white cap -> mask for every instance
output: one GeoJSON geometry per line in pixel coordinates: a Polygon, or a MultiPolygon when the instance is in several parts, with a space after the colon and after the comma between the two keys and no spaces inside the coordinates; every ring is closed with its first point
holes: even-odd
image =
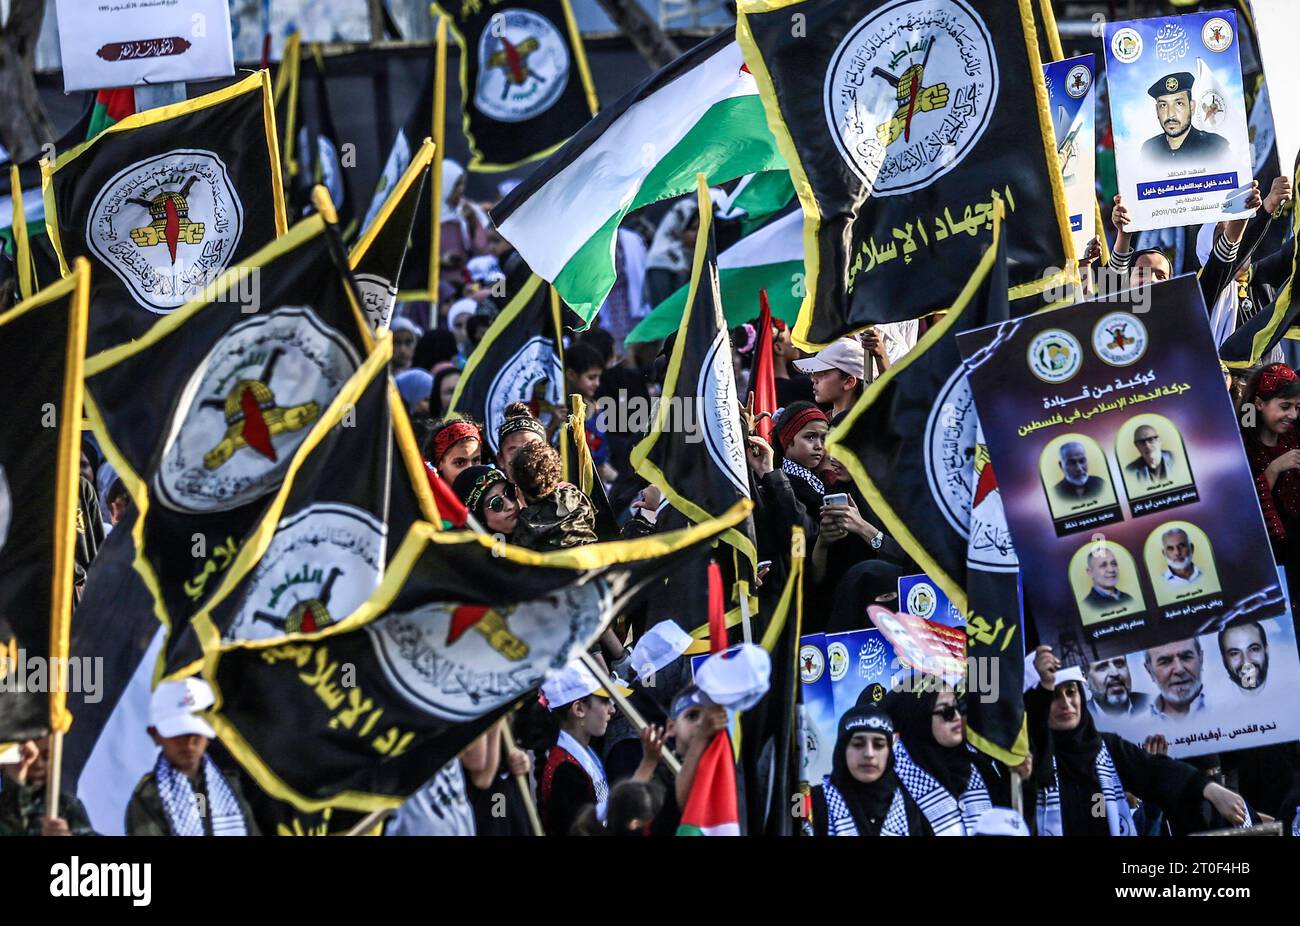
{"type": "Polygon", "coordinates": [[[472,280],[478,283],[490,283],[506,278],[500,266],[498,259],[493,255],[489,254],[472,257],[466,262],[465,268],[472,280]]]}
{"type": "Polygon", "coordinates": [[[210,707],[215,703],[214,693],[206,681],[195,676],[177,681],[161,682],[151,696],[149,711],[150,724],[165,738],[193,734],[201,735],[211,739],[216,738],[216,732],[209,723],[196,714],[210,707]]]}
{"type": "Polygon", "coordinates": [[[1009,808],[994,807],[982,812],[976,820],[974,836],[1029,836],[1028,828],[1022,817],[1015,811],[1009,808]]]}
{"type": "Polygon", "coordinates": [[[794,366],[801,372],[809,374],[835,369],[863,380],[865,368],[865,351],[860,341],[854,337],[843,337],[824,348],[811,358],[794,362],[794,366]]]}
{"type": "Polygon", "coordinates": [[[631,654],[631,670],[639,678],[643,678],[666,667],[687,651],[696,641],[671,620],[665,620],[651,628],[636,642],[631,654]]]}
{"type": "Polygon", "coordinates": [[[702,663],[696,673],[696,683],[714,703],[739,711],[747,710],[759,702],[770,687],[771,661],[769,654],[762,647],[743,643],[711,656],[702,663]]]}
{"type": "Polygon", "coordinates": [[[463,315],[472,316],[477,313],[478,302],[471,298],[463,298],[452,303],[447,312],[447,325],[449,329],[454,328],[456,320],[463,315]]]}
{"type": "Polygon", "coordinates": [[[1086,690],[1086,685],[1082,670],[1080,666],[1075,665],[1058,669],[1055,675],[1055,685],[1058,687],[1064,683],[1073,681],[1079,683],[1082,690],[1086,690]]]}
{"type": "MultiPolygon", "coordinates": [[[[609,698],[610,694],[585,664],[578,659],[548,677],[540,687],[547,706],[550,711],[555,711],[572,703],[592,695],[609,698]]],[[[625,695],[631,694],[631,690],[623,686],[615,676],[613,679],[620,693],[625,695]]]]}

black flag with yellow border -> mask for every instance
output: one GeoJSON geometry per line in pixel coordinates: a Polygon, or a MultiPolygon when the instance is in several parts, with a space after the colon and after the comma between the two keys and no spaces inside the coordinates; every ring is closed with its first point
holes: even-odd
{"type": "Polygon", "coordinates": [[[977,634],[982,621],[1020,627],[1016,556],[956,338],[958,334],[1008,319],[1003,208],[996,203],[993,240],[955,304],[903,359],[886,371],[830,435],[827,452],[847,468],[890,534],[943,590],[968,623],[967,658],[996,661],[1001,694],[996,701],[985,700],[982,693],[971,692],[968,739],[982,751],[1014,766],[1024,759],[1027,747],[1021,684],[1024,670],[1022,634],[991,642],[977,634]]]}
{"type": "Polygon", "coordinates": [[[5,414],[0,420],[0,742],[18,741],[68,729],[71,719],[66,709],[69,626],[73,595],[74,548],[77,529],[82,377],[90,280],[89,262],[78,260],[72,274],[0,315],[0,352],[6,359],[0,378],[0,392],[5,398],[5,414]]]}
{"type": "Polygon", "coordinates": [[[1064,286],[1074,255],[1030,0],[740,0],[737,34],[803,207],[807,288],[793,337],[798,346],[813,350],[869,325],[916,318],[952,305],[991,240],[994,195],[1002,196],[1014,222],[1008,229],[1008,259],[1012,299],[1064,286]]]}
{"type": "Polygon", "coordinates": [[[52,165],[42,165],[46,227],[64,272],[76,257],[87,257],[94,267],[88,340],[90,356],[143,335],[149,328],[198,297],[209,284],[284,233],[286,224],[269,77],[263,70],[223,89],[196,98],[130,115],[87,142],[59,155],[52,165]]]}
{"type": "Polygon", "coordinates": [[[662,585],[662,579],[715,536],[748,515],[749,502],[740,502],[723,517],[685,530],[540,554],[470,532],[441,532],[422,522],[411,531],[379,588],[363,608],[314,636],[230,645],[208,655],[203,670],[218,696],[210,717],[223,743],[265,791],[306,811],[332,807],[367,811],[396,806],[503,714],[532,693],[548,671],[561,668],[593,643],[611,619],[662,585]]]}
{"type": "MultiPolygon", "coordinates": [[[[1295,298],[1296,268],[1300,263],[1300,201],[1300,191],[1294,191],[1291,203],[1291,239],[1289,243],[1290,269],[1286,281],[1272,304],[1264,308],[1228,336],[1219,348],[1219,355],[1224,365],[1230,368],[1243,369],[1250,367],[1267,355],[1286,337],[1300,337],[1300,301],[1295,298]]],[[[1294,167],[1293,179],[1300,180],[1300,157],[1294,167]]],[[[1225,285],[1238,285],[1234,279],[1225,285]]]]}
{"type": "Polygon", "coordinates": [[[567,416],[559,303],[548,283],[531,273],[526,281],[493,322],[468,360],[451,399],[448,413],[466,416],[484,425],[484,437],[493,457],[498,453],[497,432],[504,419],[505,408],[513,402],[524,402],[545,425],[558,427],[567,416]]]}
{"type": "Polygon", "coordinates": [[[256,560],[244,545],[280,496],[279,491],[385,360],[370,354],[372,342],[349,280],[343,248],[323,215],[309,217],[213,284],[201,298],[172,314],[139,339],[86,361],[86,408],[100,444],[137,506],[135,566],[154,596],[157,616],[170,630],[186,624],[201,609],[210,607],[256,560]]]}
{"type": "Polygon", "coordinates": [[[385,329],[390,322],[406,255],[421,202],[428,202],[424,192],[429,169],[434,153],[432,140],[425,138],[361,237],[351,248],[349,262],[362,298],[362,307],[373,330],[385,329]]]}
{"type": "Polygon", "coordinates": [[[222,586],[213,596],[214,606],[200,610],[191,623],[194,634],[173,634],[184,642],[175,646],[168,640],[166,676],[187,674],[195,660],[224,643],[282,638],[289,634],[313,634],[344,619],[363,604],[377,588],[390,561],[414,524],[424,519],[438,523],[424,468],[406,422],[400,399],[387,372],[392,337],[385,334],[360,375],[369,377],[355,403],[340,403],[331,429],[282,484],[262,521],[246,541],[239,555],[253,565],[248,570],[230,569],[222,586]]]}
{"type": "Polygon", "coordinates": [[[446,17],[460,49],[460,83],[465,135],[473,155],[467,169],[483,172],[505,171],[549,155],[595,115],[598,108],[597,95],[587,63],[583,41],[568,0],[519,0],[503,8],[477,0],[446,0],[432,5],[439,15],[446,17]]]}
{"type": "MultiPolygon", "coordinates": [[[[752,499],[729,335],[719,293],[716,246],[712,222],[712,205],[704,176],[699,174],[697,188],[700,219],[689,290],[675,338],[656,417],[650,433],[634,447],[630,459],[636,472],[663,491],[673,508],[692,522],[702,523],[731,508],[740,499],[752,499]]],[[[723,540],[737,549],[749,562],[751,576],[756,573],[757,555],[753,521],[748,520],[721,535],[723,540]]]]}

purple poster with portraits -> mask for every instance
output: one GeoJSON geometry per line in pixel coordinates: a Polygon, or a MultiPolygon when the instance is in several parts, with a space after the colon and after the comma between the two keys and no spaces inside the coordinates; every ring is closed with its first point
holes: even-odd
{"type": "Polygon", "coordinates": [[[1237,415],[1225,386],[1197,280],[1187,275],[1154,286],[1017,319],[958,336],[1024,578],[1024,595],[1041,639],[1067,664],[1080,665],[1218,631],[1226,626],[1284,615],[1286,608],[1238,428],[1237,415]]]}

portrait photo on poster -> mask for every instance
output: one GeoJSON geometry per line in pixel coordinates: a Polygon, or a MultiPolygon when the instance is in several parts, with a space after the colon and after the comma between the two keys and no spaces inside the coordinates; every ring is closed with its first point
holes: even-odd
{"type": "Polygon", "coordinates": [[[1237,18],[1231,10],[1106,23],[1104,49],[1119,190],[1133,218],[1128,231],[1159,229],[1250,217],[1254,211],[1244,206],[1251,190],[1253,168],[1239,53],[1237,18]]]}
{"type": "Polygon", "coordinates": [[[1140,744],[1153,735],[1165,736],[1171,757],[1183,757],[1223,752],[1294,740],[1300,730],[1300,715],[1292,707],[1300,672],[1294,629],[1288,617],[1236,623],[1220,631],[1176,639],[1137,651],[1083,664],[1089,708],[1098,728],[1140,744]]]}

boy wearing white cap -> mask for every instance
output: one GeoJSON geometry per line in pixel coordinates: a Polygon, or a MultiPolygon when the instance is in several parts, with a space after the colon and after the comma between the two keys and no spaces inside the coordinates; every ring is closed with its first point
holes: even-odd
{"type": "Polygon", "coordinates": [[[794,368],[811,376],[815,403],[822,405],[831,405],[833,415],[849,410],[863,393],[865,378],[865,352],[862,344],[857,338],[843,337],[833,342],[811,358],[794,362],[794,368]]]}
{"type": "Polygon", "coordinates": [[[212,706],[215,699],[211,687],[198,677],[161,683],[153,693],[150,704],[150,724],[148,732],[161,751],[154,769],[144,776],[135,789],[127,809],[126,830],[128,835],[231,836],[260,835],[250,809],[241,794],[235,779],[223,773],[205,753],[210,740],[216,737],[214,729],[197,713],[212,706]]]}
{"type": "MultiPolygon", "coordinates": [[[[539,809],[547,835],[567,835],[586,805],[595,804],[598,821],[605,822],[609,790],[609,784],[603,763],[590,744],[592,739],[604,736],[615,709],[608,692],[585,665],[575,661],[545,681],[540,688],[546,707],[558,721],[559,730],[557,742],[549,751],[541,773],[539,788],[539,809]]],[[[642,739],[645,756],[633,779],[647,782],[652,776],[662,750],[662,730],[649,726],[642,739]]],[[[626,696],[631,690],[620,687],[620,693],[626,696]]]]}

